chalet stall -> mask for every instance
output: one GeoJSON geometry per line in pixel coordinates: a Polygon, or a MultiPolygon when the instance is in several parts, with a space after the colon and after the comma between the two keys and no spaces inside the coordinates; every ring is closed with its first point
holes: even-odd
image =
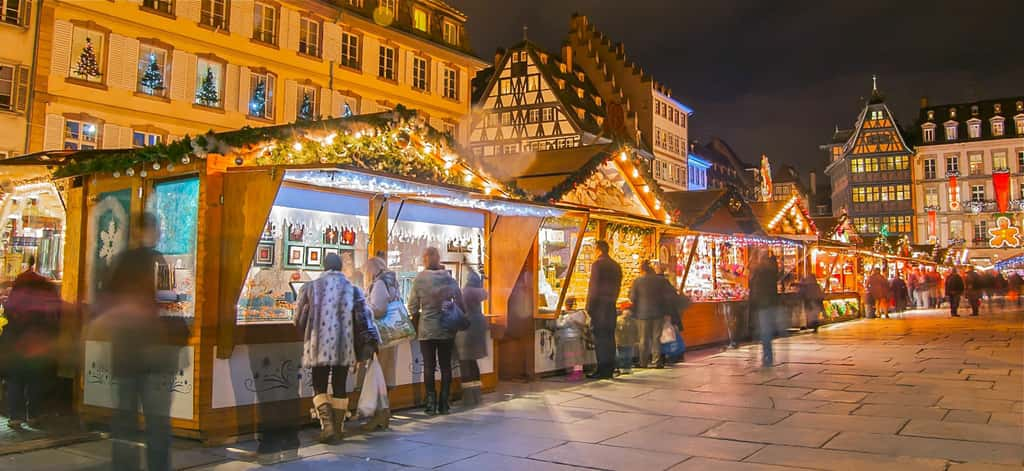
{"type": "MultiPolygon", "coordinates": [[[[296,295],[303,284],[320,276],[324,256],[335,252],[343,258],[345,274],[358,285],[365,286],[363,268],[368,256],[381,255],[398,275],[404,295],[408,291],[425,247],[436,246],[453,275],[463,283],[470,269],[484,274],[491,296],[484,309],[498,333],[504,330],[509,314],[521,308],[514,294],[535,290],[531,274],[520,273],[530,261],[541,220],[567,217],[563,209],[528,202],[463,162],[450,139],[428,127],[412,112],[386,113],[213,134],[140,149],[43,153],[22,157],[21,162],[54,165],[68,212],[63,297],[82,306],[88,320],[102,313],[93,303],[98,284],[116,254],[139,239],[133,222],[146,210],[161,219],[162,235],[157,248],[167,261],[156,269],[161,315],[183,317],[191,328],[187,338],[172,339],[182,358],[179,371],[162,383],[172,391],[171,416],[175,434],[214,442],[251,432],[271,415],[306,418],[312,392],[309,372],[300,367],[301,335],[293,325],[296,295]]],[[[102,420],[114,407],[110,360],[111,346],[103,330],[85,327],[79,408],[86,420],[102,420]]],[[[398,346],[391,401],[394,408],[409,407],[421,401],[422,361],[415,341],[398,346]]],[[[495,351],[481,363],[484,389],[493,389],[497,380],[495,351]]],[[[357,389],[352,374],[349,389],[357,389]]]]}

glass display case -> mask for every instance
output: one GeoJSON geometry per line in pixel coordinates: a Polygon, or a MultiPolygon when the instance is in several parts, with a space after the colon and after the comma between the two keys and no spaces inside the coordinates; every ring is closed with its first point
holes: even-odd
{"type": "Polygon", "coordinates": [[[557,218],[549,218],[545,219],[539,231],[538,238],[539,261],[538,268],[538,310],[541,315],[554,315],[558,311],[560,299],[573,268],[571,266],[573,253],[576,249],[586,218],[582,216],[565,216],[557,218]]]}
{"type": "Polygon", "coordinates": [[[3,225],[0,229],[0,250],[2,265],[0,272],[0,281],[11,281],[26,268],[25,264],[30,255],[36,258],[36,272],[51,279],[60,280],[62,276],[65,217],[63,207],[54,184],[47,182],[18,185],[4,197],[2,209],[3,225]]]}
{"type": "Polygon", "coordinates": [[[160,236],[155,249],[163,255],[164,263],[156,266],[157,296],[161,315],[191,318],[195,317],[195,280],[199,193],[199,179],[196,175],[186,177],[155,182],[147,200],[147,211],[156,215],[160,223],[160,236]]]}

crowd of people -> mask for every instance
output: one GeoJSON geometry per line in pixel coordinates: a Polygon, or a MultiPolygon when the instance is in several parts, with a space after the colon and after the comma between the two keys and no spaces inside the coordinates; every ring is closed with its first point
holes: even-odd
{"type": "Polygon", "coordinates": [[[940,273],[932,269],[913,268],[905,281],[898,270],[887,280],[879,268],[874,268],[866,280],[867,317],[889,318],[892,314],[901,313],[909,309],[926,309],[937,308],[948,303],[952,317],[957,317],[962,300],[966,300],[973,316],[978,316],[983,302],[987,300],[988,308],[1005,307],[1008,300],[1021,307],[1021,290],[1024,286],[1024,279],[1015,271],[1006,276],[994,269],[981,271],[969,266],[963,269],[957,268],[951,269],[944,279],[940,273]]]}

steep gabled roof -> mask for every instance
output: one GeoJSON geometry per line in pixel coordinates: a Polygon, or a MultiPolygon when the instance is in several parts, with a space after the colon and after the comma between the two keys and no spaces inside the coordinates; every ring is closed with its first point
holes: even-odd
{"type": "Polygon", "coordinates": [[[1024,96],[1016,96],[964,103],[944,104],[928,106],[920,109],[917,124],[918,128],[927,123],[933,124],[940,129],[945,127],[945,123],[952,121],[957,121],[958,125],[957,139],[953,141],[946,141],[944,132],[936,132],[934,142],[922,143],[920,133],[915,134],[915,143],[927,145],[943,144],[949,142],[960,142],[993,139],[1004,139],[1016,137],[1024,137],[1024,133],[1018,133],[1014,121],[1016,116],[1024,114],[1024,109],[1018,110],[1018,104],[1024,105],[1024,96]],[[970,138],[967,131],[968,121],[975,118],[981,120],[981,136],[977,138],[970,138]],[[1000,136],[993,135],[990,121],[997,116],[1004,119],[1004,134],[1000,136]],[[955,110],[955,118],[950,112],[955,110]],[[995,111],[998,105],[999,111],[995,111]]]}
{"type": "Polygon", "coordinates": [[[845,157],[857,143],[861,135],[865,130],[865,124],[868,119],[868,112],[874,109],[882,109],[892,124],[891,128],[895,133],[903,147],[908,152],[912,152],[912,148],[904,137],[902,131],[896,121],[895,117],[885,103],[881,95],[876,92],[870,102],[862,108],[859,114],[851,136],[846,142],[843,147],[843,156],[845,157]]]}
{"type": "Polygon", "coordinates": [[[676,210],[678,223],[692,230],[729,235],[738,234],[753,234],[764,235],[764,231],[758,223],[752,209],[735,188],[728,187],[696,191],[678,191],[666,193],[666,198],[676,210]]]}

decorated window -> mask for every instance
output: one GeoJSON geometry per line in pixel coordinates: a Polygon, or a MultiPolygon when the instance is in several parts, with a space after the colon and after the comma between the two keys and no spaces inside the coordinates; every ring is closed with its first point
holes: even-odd
{"type": "Polygon", "coordinates": [[[278,12],[277,7],[272,4],[257,1],[254,5],[254,10],[253,39],[272,45],[277,44],[277,16],[278,12]]]}
{"type": "Polygon", "coordinates": [[[76,25],[73,30],[72,43],[71,65],[69,69],[69,77],[96,83],[102,83],[104,79],[105,63],[107,55],[105,47],[105,33],[76,25]]]}
{"type": "Polygon", "coordinates": [[[66,119],[64,129],[63,149],[68,150],[91,150],[98,148],[99,136],[99,124],[93,121],[66,119]]]}
{"type": "Polygon", "coordinates": [[[963,224],[961,220],[953,220],[949,222],[949,237],[951,240],[955,239],[959,239],[963,237],[963,224]]]}
{"type": "Polygon", "coordinates": [[[133,131],[132,144],[133,148],[139,148],[156,145],[163,141],[163,137],[159,134],[150,132],[138,131],[133,131]]]}
{"type": "Polygon", "coordinates": [[[149,95],[163,97],[167,96],[168,89],[167,82],[167,65],[168,54],[167,50],[154,46],[146,44],[142,44],[139,49],[138,66],[138,78],[137,91],[149,95]]]}
{"type": "Polygon", "coordinates": [[[449,20],[444,20],[443,25],[443,38],[444,42],[454,46],[459,46],[459,28],[457,24],[449,20]]]}
{"type": "Polygon", "coordinates": [[[228,0],[201,0],[200,11],[200,24],[216,29],[223,30],[227,30],[229,26],[228,19],[228,15],[229,9],[228,0]]]}
{"type": "Polygon", "coordinates": [[[997,117],[992,119],[991,123],[991,127],[993,136],[1003,136],[1005,133],[1005,122],[1001,117],[997,117]]]}
{"type": "Polygon", "coordinates": [[[945,124],[945,137],[947,141],[955,141],[957,138],[957,124],[955,123],[945,124]]]}
{"type": "Polygon", "coordinates": [[[147,9],[153,11],[169,15],[173,15],[173,0],[143,0],[142,5],[143,9],[147,9]]]}
{"type": "Polygon", "coordinates": [[[212,108],[219,108],[223,107],[223,94],[224,66],[222,63],[200,57],[197,62],[196,75],[195,104],[212,108]]]}
{"type": "Polygon", "coordinates": [[[930,207],[937,208],[939,205],[939,201],[938,192],[937,188],[925,188],[925,206],[930,207]]]}
{"type": "Polygon", "coordinates": [[[985,202],[985,185],[971,185],[971,202],[985,202]]]}
{"type": "Polygon", "coordinates": [[[274,94],[275,76],[267,71],[262,73],[250,73],[249,89],[249,105],[248,116],[272,120],[274,116],[274,94]]]}
{"type": "MultiPolygon", "coordinates": [[[[583,230],[584,218],[575,216],[566,216],[559,218],[545,218],[538,235],[539,264],[538,288],[539,300],[539,309],[541,313],[554,314],[560,306],[560,301],[564,304],[561,295],[574,271],[586,272],[590,268],[577,257],[576,266],[572,265],[574,252],[583,230]]],[[[580,308],[584,305],[580,303],[575,307],[580,308]]]]}
{"type": "Polygon", "coordinates": [[[981,125],[980,121],[976,120],[972,120],[972,121],[968,123],[968,130],[969,138],[977,138],[981,137],[981,125]]]}
{"type": "Polygon", "coordinates": [[[156,273],[158,303],[161,315],[178,317],[193,318],[195,314],[195,285],[199,190],[199,178],[194,176],[155,182],[147,203],[147,210],[156,215],[160,223],[160,236],[155,249],[162,254],[165,264],[155,267],[156,273]]]}
{"type": "Polygon", "coordinates": [[[309,120],[316,119],[319,115],[319,106],[318,87],[306,85],[297,85],[296,110],[296,118],[302,120],[309,120]]]}
{"type": "Polygon", "coordinates": [[[417,30],[424,32],[429,32],[429,24],[428,15],[427,11],[421,8],[417,7],[413,9],[413,27],[417,30]]]}
{"type": "Polygon", "coordinates": [[[993,171],[1000,170],[1009,169],[1007,156],[1006,151],[999,150],[1001,151],[992,151],[992,167],[993,171]]]}
{"type": "Polygon", "coordinates": [[[990,236],[988,229],[988,222],[984,220],[980,220],[975,223],[973,227],[974,229],[974,242],[980,242],[989,240],[990,236]]]}
{"type": "Polygon", "coordinates": [[[981,175],[985,173],[984,167],[984,163],[983,154],[979,153],[973,153],[968,156],[969,160],[969,169],[970,175],[981,175]]]}
{"type": "Polygon", "coordinates": [[[936,179],[936,160],[933,158],[928,158],[924,160],[924,171],[925,179],[936,179]]]}
{"type": "Polygon", "coordinates": [[[357,34],[343,32],[341,40],[341,55],[340,62],[342,66],[357,69],[361,69],[360,38],[357,34]]]}
{"type": "Polygon", "coordinates": [[[1016,132],[1018,136],[1024,136],[1024,117],[1017,117],[1016,119],[1015,117],[1015,122],[1016,132]]]}
{"type": "Polygon", "coordinates": [[[397,53],[396,48],[382,45],[379,50],[378,77],[388,80],[396,81],[396,59],[397,53]]]}
{"type": "Polygon", "coordinates": [[[412,63],[412,87],[417,90],[424,91],[428,90],[428,72],[429,68],[427,59],[419,56],[414,56],[412,63]]]}
{"type": "Polygon", "coordinates": [[[320,45],[321,35],[321,23],[311,18],[304,17],[300,19],[299,27],[300,25],[299,37],[298,52],[311,56],[320,57],[321,53],[320,45]]]}

